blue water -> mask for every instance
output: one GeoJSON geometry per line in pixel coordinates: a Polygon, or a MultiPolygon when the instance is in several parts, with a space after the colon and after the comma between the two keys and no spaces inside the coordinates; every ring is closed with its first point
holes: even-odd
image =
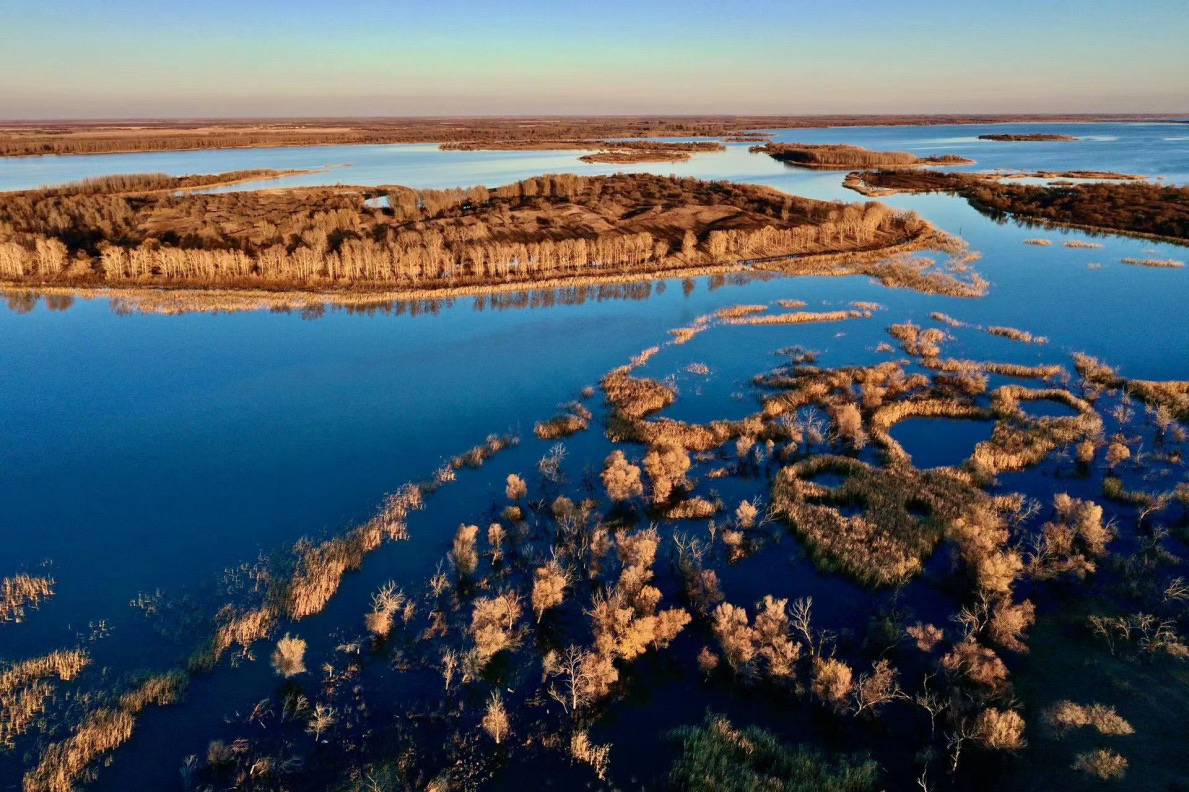
{"type": "MultiPolygon", "coordinates": [[[[140,667],[166,668],[192,647],[159,641],[127,603],[142,591],[217,597],[221,571],[306,536],[337,531],[370,516],[383,495],[492,433],[517,428],[526,442],[461,479],[410,522],[414,541],[378,551],[323,613],[300,628],[311,641],[310,665],[333,654],[335,629],[359,621],[371,590],[390,577],[417,585],[431,573],[459,522],[469,522],[501,496],[504,475],[531,470],[550,444],[532,439],[531,426],[642,349],[665,341],[668,331],[724,306],[800,298],[819,311],[865,299],[886,305],[871,318],[836,324],[719,328],[662,351],[643,371],[652,377],[674,376],[681,396],[665,413],[683,419],[737,418],[757,409],[751,377],[784,362],[774,351],[795,344],[818,351],[822,365],[867,364],[890,357],[875,350],[893,321],[931,323],[929,312],[941,311],[973,324],[1014,326],[1052,339],[1042,347],[958,328],[945,350],[957,358],[1069,364],[1068,353],[1086,350],[1134,377],[1189,380],[1189,270],[1146,269],[1118,264],[1122,257],[1187,259],[1186,248],[1120,237],[1095,237],[1102,250],[1067,249],[1061,241],[1093,239],[1085,233],[996,224],[953,196],[929,195],[885,199],[963,237],[983,256],[973,266],[993,284],[988,297],[969,301],[887,289],[864,278],[777,278],[726,286],[704,279],[655,283],[647,300],[613,299],[535,309],[479,311],[465,298],[430,313],[358,315],[332,310],[312,322],[295,313],[116,315],[103,299],[77,299],[68,310],[50,310],[44,300],[28,312],[0,309],[0,447],[0,576],[48,563],[59,593],[21,625],[0,625],[0,658],[13,659],[72,644],[87,625],[104,619],[111,631],[92,651],[116,676],[140,667]],[[1022,244],[1037,235],[1056,240],[1048,249],[1022,244]],[[685,371],[695,361],[711,367],[707,377],[685,371]]],[[[18,189],[117,172],[211,173],[244,168],[309,168],[342,162],[348,166],[264,185],[399,183],[419,187],[498,184],[545,172],[609,173],[623,167],[578,164],[575,152],[440,152],[433,146],[349,146],[0,159],[0,189],[18,189]]],[[[1075,143],[984,143],[973,139],[993,127],[865,128],[781,131],[776,139],[967,155],[979,162],[974,168],[1119,170],[1189,184],[1189,138],[1183,125],[1028,125],[1027,130],[1078,134],[1075,143]]],[[[263,659],[196,680],[185,705],[149,715],[97,784],[98,789],[173,790],[181,756],[202,751],[222,716],[276,691],[275,678],[263,659]]],[[[858,200],[841,186],[842,173],[795,170],[733,143],[727,151],[635,170],[762,183],[812,198],[858,200]]],[[[728,599],[746,602],[777,585],[839,603],[827,620],[864,608],[868,600],[834,576],[819,575],[797,561],[796,542],[785,538],[759,578],[744,567],[723,574],[728,599]]],[[[959,432],[948,446],[905,440],[922,466],[960,461],[979,438],[959,432]]],[[[609,450],[598,427],[567,441],[575,479],[609,450]]],[[[0,755],[0,789],[16,783],[19,757],[0,755]]]]}

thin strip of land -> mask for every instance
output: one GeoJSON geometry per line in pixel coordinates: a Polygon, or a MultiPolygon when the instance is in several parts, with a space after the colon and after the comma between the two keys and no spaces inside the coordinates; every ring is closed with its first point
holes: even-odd
{"type": "Polygon", "coordinates": [[[758,140],[765,129],[1008,123],[1048,123],[1127,122],[1172,120],[1166,116],[1145,114],[1042,115],[795,115],[618,117],[600,116],[488,118],[449,118],[209,119],[196,120],[46,121],[8,122],[0,126],[0,156],[66,155],[227,148],[414,143],[464,143],[529,142],[615,138],[704,137],[758,140]]]}
{"type": "Polygon", "coordinates": [[[934,165],[972,165],[974,161],[957,155],[945,155],[920,157],[908,152],[889,152],[873,151],[853,145],[838,144],[768,143],[750,148],[753,153],[764,153],[779,161],[798,167],[827,170],[849,170],[855,168],[898,168],[934,165]]]}
{"type": "Polygon", "coordinates": [[[1189,188],[1135,182],[1058,185],[1001,184],[993,175],[883,169],[849,174],[843,185],[869,196],[880,196],[898,193],[943,192],[965,197],[973,207],[992,217],[1013,216],[1030,222],[1137,236],[1189,245],[1189,188]]]}
{"type": "Polygon", "coordinates": [[[986,134],[977,136],[979,140],[999,142],[1047,142],[1076,141],[1080,139],[1072,135],[1056,134],[1047,134],[1033,133],[1031,134],[986,134]]]}

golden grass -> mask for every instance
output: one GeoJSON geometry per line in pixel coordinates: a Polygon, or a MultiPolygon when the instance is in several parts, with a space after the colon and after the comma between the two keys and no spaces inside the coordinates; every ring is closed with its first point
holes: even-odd
{"type": "Polygon", "coordinates": [[[28,731],[36,719],[45,709],[48,700],[54,693],[54,686],[45,680],[52,678],[70,681],[92,662],[90,656],[81,649],[69,650],[58,650],[46,655],[0,667],[0,749],[13,746],[16,739],[28,731]]]}
{"type": "Polygon", "coordinates": [[[22,573],[0,580],[0,623],[11,621],[19,622],[23,620],[27,608],[35,608],[43,601],[51,597],[54,592],[54,581],[47,577],[30,575],[22,573]]]}
{"type": "Polygon", "coordinates": [[[773,325],[819,323],[843,321],[848,319],[867,318],[871,315],[867,312],[854,310],[839,310],[828,312],[812,312],[800,311],[778,314],[759,316],[752,316],[727,319],[724,323],[730,325],[773,325]]]}
{"type": "Polygon", "coordinates": [[[1031,239],[1025,239],[1024,244],[1035,246],[1047,247],[1052,245],[1052,240],[1039,238],[1035,238],[1031,239]]]}
{"type": "Polygon", "coordinates": [[[764,312],[768,309],[768,305],[736,305],[723,308],[717,311],[714,316],[721,320],[738,318],[764,312]]]}
{"type": "Polygon", "coordinates": [[[66,739],[51,744],[42,752],[38,764],[26,773],[23,780],[23,792],[73,792],[94,777],[93,763],[126,742],[132,735],[137,715],[147,707],[171,704],[177,702],[186,677],[178,672],[151,678],[122,696],[118,707],[106,707],[91,711],[66,739]]]}
{"type": "Polygon", "coordinates": [[[1103,244],[1088,242],[1077,240],[1063,242],[1064,247],[1076,249],[1103,249],[1103,244]]]}

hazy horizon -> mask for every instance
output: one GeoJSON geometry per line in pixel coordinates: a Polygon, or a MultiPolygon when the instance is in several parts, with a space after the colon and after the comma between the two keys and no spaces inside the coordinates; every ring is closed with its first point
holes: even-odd
{"type": "Polygon", "coordinates": [[[6,120],[584,115],[727,115],[1033,113],[1184,113],[1189,17],[1178,2],[1156,0],[1139,7],[1114,0],[1048,3],[1042,8],[1014,1],[991,8],[971,3],[846,2],[826,8],[816,4],[763,2],[728,7],[704,1],[632,3],[616,0],[564,10],[536,0],[506,10],[472,2],[400,9],[370,0],[335,9],[305,0],[285,3],[269,0],[246,7],[225,0],[178,6],[131,0],[99,5],[71,0],[31,3],[0,0],[0,117],[6,120]]]}

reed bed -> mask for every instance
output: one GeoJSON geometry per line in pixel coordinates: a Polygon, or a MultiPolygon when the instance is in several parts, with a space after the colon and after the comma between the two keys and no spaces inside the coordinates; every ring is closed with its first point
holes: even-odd
{"type": "Polygon", "coordinates": [[[54,695],[54,686],[46,680],[54,678],[64,681],[71,681],[91,663],[91,657],[81,649],[68,650],[58,650],[40,657],[0,666],[0,750],[14,747],[16,739],[26,733],[45,709],[48,701],[54,695]]]}
{"type": "Polygon", "coordinates": [[[1185,267],[1184,262],[1172,259],[1138,258],[1121,258],[1121,263],[1132,266],[1137,266],[1150,268],[1169,269],[1179,269],[1185,267]]]}
{"type": "Polygon", "coordinates": [[[363,187],[218,194],[149,194],[130,199],[104,193],[72,192],[60,196],[34,190],[0,197],[0,211],[9,220],[0,231],[0,278],[15,285],[66,285],[87,289],[110,286],[293,291],[354,291],[439,290],[537,284],[554,279],[579,286],[583,278],[681,276],[707,267],[724,271],[743,263],[790,256],[883,250],[927,239],[934,230],[924,221],[877,204],[838,205],[791,197],[768,188],[635,174],[597,178],[561,174],[534,178],[492,189],[424,190],[388,189],[389,209],[378,209],[365,202],[381,191],[363,187]],[[201,239],[201,247],[176,242],[201,239]]]}
{"type": "Polygon", "coordinates": [[[1077,240],[1063,242],[1064,247],[1075,249],[1102,249],[1105,247],[1102,244],[1077,240]]]}
{"type": "Polygon", "coordinates": [[[1048,343],[1048,338],[1043,336],[1036,336],[1028,332],[1014,328],[1002,326],[990,326],[985,329],[989,334],[1006,338],[1026,344],[1044,344],[1048,343]]]}
{"type": "Polygon", "coordinates": [[[810,312],[802,311],[760,316],[751,316],[727,319],[724,323],[730,325],[768,325],[817,323],[834,322],[860,318],[870,318],[870,313],[865,311],[851,310],[840,310],[828,312],[810,312]]]}
{"type": "Polygon", "coordinates": [[[1036,390],[1017,385],[1006,385],[992,393],[992,408],[998,418],[991,438],[977,445],[969,463],[970,469],[980,477],[993,476],[1001,472],[1022,470],[1039,463],[1055,450],[1099,437],[1103,429],[1102,419],[1089,403],[1065,390],[1057,388],[1036,390]],[[1077,415],[1065,417],[1033,417],[1024,412],[1018,403],[1023,400],[1049,400],[1061,402],[1076,411],[1077,415]]]}
{"type": "Polygon", "coordinates": [[[534,426],[534,433],[540,439],[557,439],[570,436],[588,428],[589,423],[593,416],[589,409],[578,403],[571,403],[563,413],[547,421],[539,422],[534,426]]]}
{"type": "Polygon", "coordinates": [[[1025,239],[1023,244],[1042,247],[1048,247],[1052,245],[1052,240],[1040,238],[1033,238],[1029,239],[1025,239]]]}
{"type": "Polygon", "coordinates": [[[72,792],[95,777],[94,764],[131,738],[138,715],[147,707],[169,705],[178,701],[185,684],[185,674],[171,673],[148,679],[122,696],[117,707],[103,707],[89,712],[67,738],[51,744],[42,752],[38,764],[24,775],[23,788],[24,792],[72,792]]]}
{"type": "Polygon", "coordinates": [[[967,504],[987,500],[984,493],[951,470],[919,471],[905,464],[879,469],[847,456],[819,455],[781,469],[773,489],[773,510],[789,522],[791,529],[809,545],[811,558],[822,569],[843,572],[866,585],[880,587],[903,583],[920,572],[923,560],[940,541],[946,521],[956,517],[967,504]],[[844,476],[843,484],[833,488],[814,483],[812,478],[825,472],[844,476]],[[863,514],[845,517],[838,508],[847,505],[861,506],[863,514]],[[913,514],[924,510],[923,518],[913,514]]]}
{"type": "Polygon", "coordinates": [[[53,596],[54,590],[54,581],[47,577],[30,575],[23,573],[0,580],[0,623],[11,621],[19,622],[23,620],[27,609],[36,607],[43,601],[53,596]]]}
{"type": "Polygon", "coordinates": [[[650,414],[663,409],[676,399],[676,392],[671,388],[656,380],[633,377],[624,370],[620,369],[612,372],[603,378],[601,385],[608,401],[619,415],[629,420],[639,420],[650,414]]]}

